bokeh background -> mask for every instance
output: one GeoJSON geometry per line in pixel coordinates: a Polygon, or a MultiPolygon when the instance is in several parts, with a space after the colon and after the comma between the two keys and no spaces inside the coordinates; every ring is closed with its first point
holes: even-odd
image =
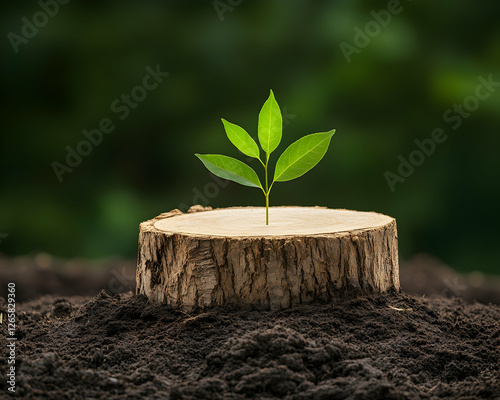
{"type": "Polygon", "coordinates": [[[0,156],[0,251],[7,257],[49,255],[64,259],[102,260],[113,256],[133,260],[137,253],[138,223],[174,208],[186,209],[196,203],[218,207],[238,205],[264,205],[261,192],[232,183],[222,188],[194,156],[194,152],[217,153],[243,158],[226,138],[220,118],[239,124],[256,136],[258,111],[273,88],[286,122],[282,143],[277,153],[304,134],[338,129],[325,159],[302,179],[274,186],[271,201],[272,205],[313,205],[381,212],[397,217],[402,261],[424,252],[461,272],[499,273],[499,199],[500,89],[493,92],[456,130],[442,115],[476,91],[479,75],[500,82],[500,2],[431,2],[401,1],[399,13],[347,62],[340,44],[354,45],[356,30],[375,20],[372,11],[387,10],[387,2],[355,1],[162,1],[126,2],[102,0],[65,3],[34,36],[14,50],[11,32],[21,36],[25,20],[31,21],[42,8],[38,2],[4,2],[1,6],[2,33],[0,74],[2,94],[0,156]],[[429,138],[435,128],[442,128],[449,138],[392,192],[383,174],[387,171],[397,173],[400,155],[406,159],[416,147],[414,141],[429,138]],[[59,183],[52,162],[65,163],[67,145],[75,149],[84,136],[81,130],[97,128],[104,117],[112,120],[116,128],[59,183]],[[171,74],[121,121],[110,105],[142,83],[147,67],[156,68],[171,74]]]}

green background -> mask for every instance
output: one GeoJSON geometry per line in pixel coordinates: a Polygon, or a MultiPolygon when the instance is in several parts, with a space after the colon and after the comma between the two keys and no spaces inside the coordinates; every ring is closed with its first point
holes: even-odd
{"type": "Polygon", "coordinates": [[[201,202],[216,207],[236,205],[264,205],[261,191],[232,183],[222,188],[195,157],[194,152],[223,154],[244,159],[225,137],[221,116],[256,135],[258,113],[272,88],[288,122],[273,162],[285,147],[303,135],[337,128],[326,158],[302,179],[275,185],[270,201],[275,205],[313,205],[381,212],[397,218],[402,259],[419,252],[431,253],[461,271],[498,272],[498,233],[500,90],[495,91],[455,130],[442,114],[475,92],[479,75],[500,82],[500,2],[401,1],[401,11],[348,62],[340,48],[343,42],[353,45],[357,27],[363,31],[376,12],[387,8],[387,2],[351,1],[243,1],[232,8],[230,0],[222,0],[229,8],[218,12],[212,1],[160,2],[70,1],[15,53],[8,36],[10,31],[20,35],[24,16],[30,21],[41,8],[37,2],[1,4],[2,39],[1,48],[2,129],[0,141],[0,233],[9,234],[0,245],[0,251],[12,256],[45,252],[62,257],[100,258],[117,255],[133,258],[137,252],[138,223],[168,210],[201,202]],[[75,148],[84,137],[81,130],[97,128],[102,118],[110,118],[117,127],[59,184],[52,167],[54,161],[64,163],[67,145],[75,148]],[[406,159],[416,147],[414,141],[430,138],[434,129],[442,128],[449,137],[392,193],[383,174],[387,171],[397,173],[399,155],[406,159]],[[121,121],[109,105],[141,83],[148,67],[158,66],[171,74],[121,121]],[[195,199],[196,190],[206,198],[195,199]]]}

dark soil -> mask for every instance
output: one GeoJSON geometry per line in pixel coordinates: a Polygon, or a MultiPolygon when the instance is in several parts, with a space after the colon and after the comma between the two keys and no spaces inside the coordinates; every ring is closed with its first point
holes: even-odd
{"type": "MultiPolygon", "coordinates": [[[[188,315],[165,306],[151,305],[143,298],[128,293],[111,296],[104,292],[92,299],[79,297],[66,298],[48,297],[18,305],[17,354],[17,393],[20,398],[35,399],[291,399],[491,399],[500,398],[500,305],[469,304],[459,299],[434,298],[428,299],[396,294],[340,300],[334,304],[306,306],[279,312],[270,312],[214,309],[203,313],[188,315]]],[[[5,323],[1,337],[5,347],[5,323]]],[[[1,385],[5,393],[5,378],[1,385]]]]}

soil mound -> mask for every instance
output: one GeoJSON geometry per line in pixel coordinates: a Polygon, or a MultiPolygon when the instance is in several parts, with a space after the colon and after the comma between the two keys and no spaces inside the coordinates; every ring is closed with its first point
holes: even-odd
{"type": "Polygon", "coordinates": [[[32,399],[279,399],[301,400],[312,399],[500,399],[500,305],[468,304],[458,299],[433,298],[425,299],[396,293],[340,300],[332,304],[318,304],[277,312],[217,309],[189,315],[162,305],[150,305],[145,298],[129,294],[111,296],[103,292],[94,298],[74,297],[46,297],[18,305],[17,354],[17,396],[32,399]]]}

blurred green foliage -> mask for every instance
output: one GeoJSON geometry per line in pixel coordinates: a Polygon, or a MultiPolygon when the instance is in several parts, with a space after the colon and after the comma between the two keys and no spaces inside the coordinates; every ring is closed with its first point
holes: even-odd
{"type": "Polygon", "coordinates": [[[454,131],[443,119],[443,113],[474,93],[480,75],[500,81],[500,2],[485,2],[401,2],[403,10],[348,63],[339,45],[343,42],[353,44],[356,26],[362,29],[375,17],[369,12],[387,8],[387,2],[353,1],[243,1],[220,16],[211,1],[155,1],[133,2],[103,1],[68,2],[15,54],[7,34],[21,34],[24,16],[29,20],[41,9],[37,2],[10,2],[2,4],[0,16],[3,30],[1,76],[2,102],[0,232],[10,235],[0,243],[0,251],[13,255],[43,251],[60,256],[98,258],[113,255],[136,256],[138,223],[180,205],[193,205],[197,189],[214,208],[235,205],[262,205],[261,193],[232,183],[222,188],[194,157],[195,151],[216,152],[241,157],[225,136],[220,117],[237,122],[255,137],[258,111],[272,88],[289,117],[278,153],[302,135],[337,128],[330,150],[319,166],[292,185],[275,185],[271,205],[312,205],[377,211],[397,217],[402,258],[418,252],[431,252],[459,270],[498,272],[498,150],[500,146],[500,90],[494,93],[454,131]],[[384,177],[385,171],[397,172],[399,155],[406,158],[415,148],[414,140],[429,138],[435,128],[443,128],[450,137],[403,183],[397,184],[393,194],[384,177]],[[95,129],[103,118],[110,118],[116,127],[60,184],[52,168],[53,161],[64,163],[67,145],[74,149],[83,138],[82,129],[95,129]],[[111,103],[143,82],[147,66],[158,66],[171,74],[122,120],[111,109],[111,103]]]}

